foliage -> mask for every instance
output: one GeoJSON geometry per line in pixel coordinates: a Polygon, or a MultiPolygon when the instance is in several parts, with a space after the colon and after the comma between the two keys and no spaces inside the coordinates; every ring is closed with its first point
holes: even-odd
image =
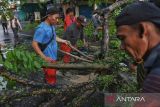
{"type": "Polygon", "coordinates": [[[25,25],[23,30],[27,32],[31,31],[29,30],[34,30],[38,25],[40,23],[35,22],[33,23],[29,23],[25,25]]]}
{"type": "Polygon", "coordinates": [[[118,8],[114,10],[112,15],[109,17],[109,22],[108,20],[109,24],[109,35],[112,36],[116,34],[116,30],[115,21],[116,15],[117,17],[119,13],[120,13],[122,9],[123,8],[119,7],[118,8]]]}
{"type": "Polygon", "coordinates": [[[90,39],[94,38],[93,37],[93,34],[94,30],[93,23],[92,21],[89,21],[87,26],[85,27],[84,28],[84,34],[90,39]]]}
{"type": "Polygon", "coordinates": [[[78,40],[76,43],[76,45],[79,49],[79,47],[83,47],[84,46],[84,42],[82,40],[78,40]]]}
{"type": "MultiPolygon", "coordinates": [[[[89,40],[93,40],[95,38],[93,34],[95,29],[94,30],[93,22],[91,21],[89,21],[87,26],[85,27],[84,28],[84,35],[86,35],[89,40]]],[[[98,38],[101,39],[102,37],[102,31],[99,31],[98,34],[98,38]]]]}
{"type": "Polygon", "coordinates": [[[112,75],[104,75],[102,76],[102,75],[96,79],[100,82],[99,83],[100,87],[103,87],[103,91],[107,90],[105,89],[108,88],[110,84],[111,85],[114,81],[114,76],[112,75]]]}
{"type": "Polygon", "coordinates": [[[112,49],[118,49],[120,45],[120,41],[116,39],[112,40],[110,40],[109,43],[109,47],[112,49]]]}
{"type": "Polygon", "coordinates": [[[11,9],[9,9],[9,4],[8,0],[4,0],[2,1],[1,1],[0,5],[2,10],[0,14],[5,14],[5,15],[7,18],[8,19],[13,16],[13,13],[11,9]]]}
{"type": "Polygon", "coordinates": [[[17,88],[16,85],[16,81],[11,80],[7,79],[7,89],[16,89],[17,88]]]}
{"type": "Polygon", "coordinates": [[[117,86],[117,90],[119,93],[123,93],[130,92],[134,93],[138,92],[137,87],[138,87],[136,82],[130,82],[129,84],[125,83],[120,84],[117,86]]]}
{"type": "Polygon", "coordinates": [[[21,75],[25,75],[24,76],[31,72],[35,72],[39,70],[44,63],[43,60],[38,57],[34,52],[30,52],[26,50],[25,50],[24,46],[21,46],[16,48],[12,51],[10,51],[7,53],[7,57],[4,63],[4,66],[5,68],[14,72],[21,75]]]}
{"type": "Polygon", "coordinates": [[[56,28],[56,35],[60,37],[63,37],[64,33],[64,28],[63,27],[60,27],[56,28]]]}

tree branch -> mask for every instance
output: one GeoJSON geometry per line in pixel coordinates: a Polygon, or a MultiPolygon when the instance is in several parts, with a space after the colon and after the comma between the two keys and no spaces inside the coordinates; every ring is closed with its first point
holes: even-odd
{"type": "Polygon", "coordinates": [[[28,85],[34,87],[50,87],[50,85],[44,83],[40,83],[33,81],[31,81],[27,79],[25,79],[14,74],[13,73],[6,70],[1,70],[0,73],[1,76],[3,76],[8,79],[15,81],[24,85],[28,85]]]}
{"type": "Polygon", "coordinates": [[[46,64],[45,66],[42,66],[48,68],[63,69],[69,69],[80,70],[78,69],[83,70],[88,70],[86,69],[93,70],[98,70],[96,69],[100,70],[104,70],[109,68],[110,67],[106,65],[94,64],[85,64],[87,63],[81,64],[61,64],[55,63],[57,64],[51,64],[50,63],[46,64]]]}
{"type": "Polygon", "coordinates": [[[86,62],[91,62],[89,63],[93,62],[93,61],[82,58],[78,56],[72,54],[59,49],[58,51],[59,51],[64,54],[70,55],[72,57],[86,62]]]}

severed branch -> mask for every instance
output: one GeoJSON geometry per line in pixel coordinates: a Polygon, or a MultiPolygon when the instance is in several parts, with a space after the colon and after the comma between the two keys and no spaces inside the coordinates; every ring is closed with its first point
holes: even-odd
{"type": "MultiPolygon", "coordinates": [[[[57,64],[59,63],[53,64],[49,63],[44,66],[43,67],[58,69],[73,69],[77,70],[82,69],[80,70],[85,70],[90,69],[88,70],[93,70],[93,72],[98,69],[99,70],[105,70],[109,68],[110,67],[106,65],[92,64],[85,64],[87,63],[83,64],[57,64]]],[[[37,82],[22,78],[23,77],[18,76],[15,74],[6,70],[2,69],[0,71],[0,75],[3,76],[8,79],[15,81],[24,85],[27,85],[33,87],[39,87],[46,88],[44,87],[49,88],[50,88],[50,85],[43,83],[41,83],[37,82]]],[[[69,72],[68,70],[67,72],[69,72]]]]}
{"type": "Polygon", "coordinates": [[[24,85],[28,85],[34,87],[50,87],[50,85],[43,83],[41,83],[33,81],[26,79],[25,79],[14,74],[6,70],[1,70],[0,73],[0,75],[8,79],[15,81],[24,85]]]}
{"type": "Polygon", "coordinates": [[[59,49],[58,51],[59,51],[64,54],[70,55],[72,57],[86,62],[91,62],[89,63],[93,62],[93,61],[82,58],[72,54],[59,49]]]}
{"type": "MultiPolygon", "coordinates": [[[[93,82],[86,82],[88,83],[83,83],[76,85],[67,87],[61,90],[62,91],[54,96],[56,97],[54,97],[49,101],[45,103],[44,103],[40,106],[38,107],[55,107],[58,103],[56,102],[61,102],[65,105],[67,105],[68,101],[71,101],[75,98],[77,98],[77,96],[80,96],[85,93],[84,92],[88,91],[86,92],[90,91],[94,92],[96,89],[96,84],[93,82]]],[[[88,96],[88,94],[92,93],[90,92],[85,94],[88,96]]],[[[82,99],[83,101],[84,96],[82,99]]]]}
{"type": "Polygon", "coordinates": [[[27,90],[16,92],[18,91],[6,92],[7,93],[4,92],[2,96],[2,93],[0,94],[1,98],[0,99],[0,103],[6,103],[15,99],[22,98],[23,97],[27,97],[36,95],[51,94],[57,94],[59,91],[58,90],[53,88],[51,89],[43,89],[39,88],[41,89],[30,91],[25,91],[27,90]]]}
{"type": "Polygon", "coordinates": [[[75,69],[73,70],[80,70],[78,69],[84,70],[88,70],[86,69],[93,70],[108,70],[109,66],[105,65],[95,64],[85,64],[87,63],[83,64],[57,64],[59,63],[53,64],[49,63],[43,66],[44,67],[50,68],[61,69],[73,69],[71,70],[75,69]]]}
{"type": "Polygon", "coordinates": [[[83,56],[91,60],[93,60],[95,59],[86,55],[82,52],[70,44],[68,45],[74,50],[81,54],[83,56]]]}

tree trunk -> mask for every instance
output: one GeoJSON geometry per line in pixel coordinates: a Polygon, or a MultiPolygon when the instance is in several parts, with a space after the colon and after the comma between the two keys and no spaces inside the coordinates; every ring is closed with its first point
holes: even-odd
{"type": "Polygon", "coordinates": [[[55,63],[57,64],[48,64],[42,67],[52,68],[59,69],[66,69],[64,70],[69,69],[71,69],[74,70],[72,69],[77,70],[104,70],[109,68],[110,67],[106,65],[94,64],[87,64],[89,63],[85,64],[87,63],[81,64],[61,64],[55,63]]]}
{"type": "Polygon", "coordinates": [[[109,31],[108,20],[109,16],[114,9],[121,6],[122,5],[128,2],[128,0],[122,0],[114,3],[110,6],[102,10],[102,11],[104,15],[103,30],[103,35],[101,45],[101,52],[99,56],[99,58],[103,59],[104,58],[107,51],[108,51],[109,45],[108,47],[109,39],[109,33],[108,29],[109,31]]]}

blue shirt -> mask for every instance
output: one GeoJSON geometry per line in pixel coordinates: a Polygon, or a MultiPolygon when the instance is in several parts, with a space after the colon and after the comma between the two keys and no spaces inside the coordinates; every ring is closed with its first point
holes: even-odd
{"type": "Polygon", "coordinates": [[[48,43],[51,38],[52,40],[52,36],[54,36],[54,38],[46,48],[43,52],[45,56],[52,58],[53,60],[57,60],[57,47],[56,36],[55,27],[53,26],[51,26],[45,23],[46,22],[41,22],[41,23],[37,28],[35,32],[33,40],[39,43],[46,44],[44,43],[48,43]]]}

